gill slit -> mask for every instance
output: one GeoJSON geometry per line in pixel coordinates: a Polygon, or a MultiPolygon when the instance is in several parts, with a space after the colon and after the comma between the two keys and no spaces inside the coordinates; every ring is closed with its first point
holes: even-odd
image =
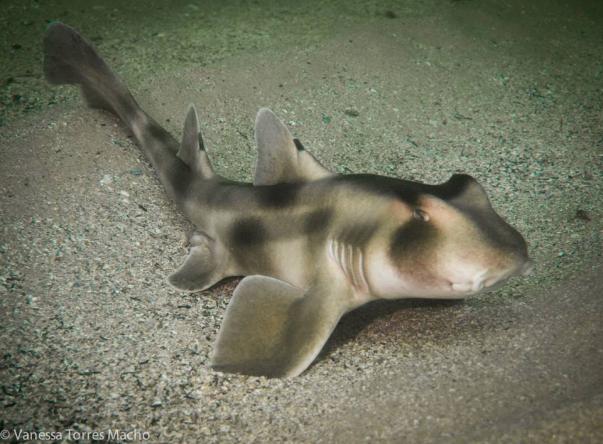
{"type": "Polygon", "coordinates": [[[330,238],[328,248],[330,257],[336,262],[350,284],[355,288],[362,291],[368,291],[368,284],[364,270],[364,256],[362,249],[330,238]]]}

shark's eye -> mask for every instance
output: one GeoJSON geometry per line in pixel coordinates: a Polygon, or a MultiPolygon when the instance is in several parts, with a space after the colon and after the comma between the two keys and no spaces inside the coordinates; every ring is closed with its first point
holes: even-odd
{"type": "Polygon", "coordinates": [[[424,211],[418,208],[417,208],[413,210],[413,217],[418,220],[425,222],[429,221],[430,218],[428,214],[424,211]]]}

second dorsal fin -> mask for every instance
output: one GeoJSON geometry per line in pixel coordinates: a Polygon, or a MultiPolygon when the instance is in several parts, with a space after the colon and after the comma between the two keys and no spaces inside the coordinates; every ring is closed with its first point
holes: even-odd
{"type": "Polygon", "coordinates": [[[214,174],[213,170],[205,149],[199,127],[198,117],[195,107],[191,103],[186,117],[181,145],[177,155],[191,170],[205,179],[211,178],[214,174]]]}
{"type": "Polygon", "coordinates": [[[272,111],[266,108],[261,108],[257,114],[255,126],[255,135],[258,151],[254,180],[254,185],[273,185],[279,183],[285,183],[317,180],[335,174],[328,170],[310,153],[306,151],[300,141],[293,138],[286,126],[278,119],[272,111]]]}

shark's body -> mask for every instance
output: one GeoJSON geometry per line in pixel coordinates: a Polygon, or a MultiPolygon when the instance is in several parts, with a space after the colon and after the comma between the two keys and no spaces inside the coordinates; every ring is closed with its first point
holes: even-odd
{"type": "Polygon", "coordinates": [[[272,376],[295,376],[311,364],[343,314],[373,299],[411,297],[463,298],[529,269],[526,244],[521,235],[494,212],[482,187],[468,175],[455,175],[445,184],[430,185],[373,175],[336,175],[326,170],[267,108],[260,110],[256,121],[257,161],[254,184],[234,182],[214,174],[199,132],[196,112],[192,106],[186,118],[182,143],[178,142],[145,113],[88,42],[68,26],[58,23],[50,25],[45,41],[45,75],[52,84],[77,83],[90,105],[114,112],[130,128],[170,196],[197,228],[190,240],[190,252],[182,267],[169,277],[170,284],[188,291],[207,289],[227,276],[247,276],[238,286],[225,315],[211,363],[220,370],[272,376]]]}

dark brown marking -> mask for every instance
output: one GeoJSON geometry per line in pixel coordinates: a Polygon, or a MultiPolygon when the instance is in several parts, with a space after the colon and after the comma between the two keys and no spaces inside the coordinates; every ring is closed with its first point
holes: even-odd
{"type": "Polygon", "coordinates": [[[117,95],[116,99],[118,108],[125,115],[121,118],[132,120],[139,114],[140,110],[139,106],[128,91],[125,95],[117,95]]]}
{"type": "Polygon", "coordinates": [[[148,133],[152,138],[166,142],[172,142],[172,137],[167,131],[154,121],[151,121],[147,126],[148,133]]]}
{"type": "Polygon", "coordinates": [[[395,231],[390,244],[390,256],[395,263],[405,258],[407,258],[414,253],[423,250],[430,249],[432,245],[437,239],[437,229],[430,223],[414,219],[411,219],[395,231]]]}
{"type": "Polygon", "coordinates": [[[257,199],[260,204],[272,208],[281,208],[289,206],[295,203],[298,192],[300,188],[300,184],[290,183],[283,183],[279,184],[266,186],[259,186],[255,187],[257,199]]]}
{"type": "Polygon", "coordinates": [[[303,226],[303,232],[309,235],[313,235],[319,233],[325,233],[333,216],[333,211],[328,209],[319,209],[311,212],[304,217],[303,226]]]}
{"type": "Polygon", "coordinates": [[[266,248],[266,244],[269,238],[269,235],[263,223],[258,218],[252,217],[237,220],[233,225],[230,234],[230,241],[233,248],[233,256],[242,269],[243,274],[262,274],[269,275],[272,271],[270,257],[266,248]]]}
{"type": "Polygon", "coordinates": [[[268,236],[265,226],[258,218],[252,217],[237,220],[231,228],[230,237],[232,244],[236,247],[244,247],[255,246],[261,244],[267,240],[268,236]]]}
{"type": "Polygon", "coordinates": [[[337,176],[332,179],[333,181],[349,183],[350,185],[381,196],[388,196],[397,198],[412,206],[416,206],[421,196],[426,194],[435,196],[443,200],[448,201],[461,195],[468,185],[468,184],[476,180],[470,176],[462,174],[454,174],[447,182],[437,185],[432,185],[398,179],[389,177],[367,174],[359,174],[355,175],[347,175],[337,176]]]}

